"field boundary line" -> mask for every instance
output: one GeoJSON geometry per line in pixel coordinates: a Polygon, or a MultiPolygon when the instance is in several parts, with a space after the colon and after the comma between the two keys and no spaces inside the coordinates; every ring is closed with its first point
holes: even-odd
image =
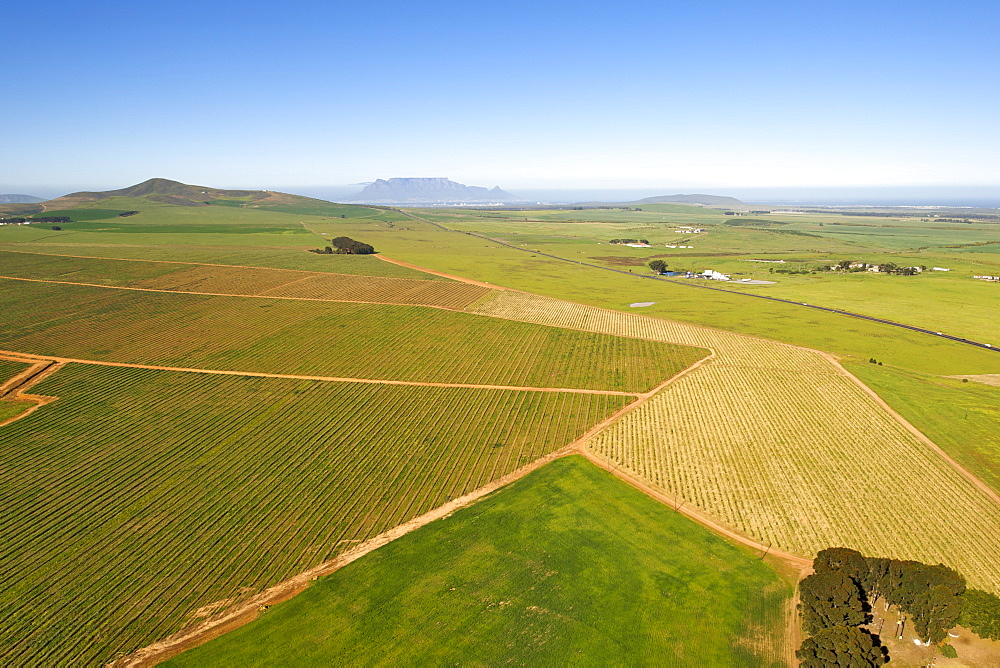
{"type": "Polygon", "coordinates": [[[19,413],[0,422],[1,428],[29,415],[43,406],[56,401],[58,397],[31,394],[24,392],[63,368],[66,364],[48,359],[39,359],[19,358],[15,355],[9,355],[4,351],[0,351],[0,358],[20,362],[31,364],[29,368],[14,376],[0,386],[0,398],[15,401],[26,401],[34,404],[19,413]]]}
{"type": "MultiPolygon", "coordinates": [[[[392,306],[414,306],[422,308],[432,308],[453,311],[461,311],[461,308],[411,302],[406,303],[337,299],[282,296],[273,296],[262,294],[217,293],[132,287],[128,286],[117,286],[44,279],[33,279],[0,275],[0,279],[51,284],[82,286],[118,290],[135,291],[172,294],[182,294],[219,297],[252,298],[294,301],[301,301],[339,303],[349,303],[392,306]]],[[[343,274],[343,276],[355,276],[351,275],[343,274]]],[[[405,279],[409,280],[421,280],[419,279],[405,279]]]]}
{"type": "Polygon", "coordinates": [[[938,455],[958,473],[982,492],[996,504],[1000,507],[1000,495],[952,457],[914,426],[895,410],[873,390],[844,367],[836,357],[827,353],[820,352],[846,376],[856,385],[858,386],[884,410],[888,412],[900,424],[920,441],[938,455]]]}
{"type": "MultiPolygon", "coordinates": [[[[419,381],[409,381],[390,379],[377,379],[319,376],[295,374],[281,374],[262,372],[177,367],[59,357],[55,356],[38,356],[34,359],[63,364],[72,363],[91,365],[204,374],[315,381],[424,387],[536,392],[552,393],[593,394],[610,396],[641,397],[644,393],[578,388],[517,386],[419,381]]],[[[0,355],[19,355],[15,351],[0,351],[0,355]]]]}
{"type": "Polygon", "coordinates": [[[735,530],[724,526],[703,513],[688,506],[681,497],[676,497],[654,487],[623,471],[617,466],[612,466],[612,462],[601,457],[588,450],[584,449],[579,452],[589,460],[640,491],[657,500],[721,536],[770,556],[781,559],[801,570],[811,569],[813,560],[794,554],[773,549],[735,530]]]}
{"type": "Polygon", "coordinates": [[[400,260],[389,258],[380,254],[375,254],[375,257],[385,262],[399,266],[450,279],[455,281],[474,285],[500,291],[510,290],[512,289],[492,284],[433,270],[400,260]]]}
{"type": "MultiPolygon", "coordinates": [[[[405,280],[430,281],[430,279],[375,276],[337,272],[316,271],[304,269],[295,269],[234,264],[209,263],[190,261],[180,261],[128,258],[92,256],[86,256],[70,254],[45,253],[36,251],[16,250],[0,246],[0,252],[4,252],[45,256],[84,259],[111,260],[125,262],[135,262],[185,265],[194,267],[198,266],[254,269],[312,274],[320,276],[330,275],[367,278],[378,278],[392,280],[405,280]]],[[[470,279],[462,279],[420,268],[415,265],[411,266],[387,259],[391,263],[416,269],[423,272],[438,275],[462,282],[475,282],[470,279]]],[[[481,284],[487,287],[501,288],[487,284],[481,284]]],[[[381,259],[379,255],[375,253],[374,257],[381,259]]]]}
{"type": "Polygon", "coordinates": [[[576,453],[575,444],[570,444],[541,457],[526,465],[490,482],[479,488],[379,534],[334,558],[318,565],[269,588],[227,611],[216,615],[107,664],[109,668],[134,668],[152,666],[186,650],[199,646],[223,633],[236,629],[256,619],[263,608],[289,599],[306,589],[311,581],[334,572],[373,551],[401,537],[438,519],[442,519],[555,460],[576,453]]]}

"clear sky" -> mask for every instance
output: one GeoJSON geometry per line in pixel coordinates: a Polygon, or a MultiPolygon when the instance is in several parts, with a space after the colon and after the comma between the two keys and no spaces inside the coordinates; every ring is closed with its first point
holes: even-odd
{"type": "Polygon", "coordinates": [[[220,187],[326,186],[400,176],[446,176],[463,183],[507,188],[662,188],[665,192],[732,187],[931,185],[1000,186],[1000,5],[994,2],[905,0],[758,2],[423,1],[137,2],[17,0],[2,10],[6,36],[2,64],[5,99],[0,112],[0,193],[119,188],[155,176],[220,187]]]}

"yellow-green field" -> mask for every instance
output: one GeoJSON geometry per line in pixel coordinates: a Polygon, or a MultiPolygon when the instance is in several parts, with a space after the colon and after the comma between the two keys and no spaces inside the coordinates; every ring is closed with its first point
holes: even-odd
{"type": "Polygon", "coordinates": [[[590,440],[586,447],[627,472],[765,544],[808,557],[830,545],[849,546],[868,553],[947,564],[963,572],[972,586],[1000,592],[1000,504],[967,480],[852,379],[830,358],[817,352],[713,330],[514,293],[500,293],[479,307],[482,312],[501,317],[644,337],[710,348],[716,356],[590,440]]]}

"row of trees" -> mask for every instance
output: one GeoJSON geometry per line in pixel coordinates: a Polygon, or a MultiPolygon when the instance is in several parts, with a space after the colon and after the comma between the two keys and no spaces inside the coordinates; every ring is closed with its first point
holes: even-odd
{"type": "Polygon", "coordinates": [[[612,239],[609,243],[613,245],[622,245],[632,243],[638,243],[649,244],[649,241],[645,239],[612,239]]]}
{"type": "Polygon", "coordinates": [[[826,665],[831,656],[844,657],[842,665],[879,666],[888,659],[878,637],[858,627],[870,621],[869,610],[883,598],[886,610],[893,604],[913,619],[916,634],[925,642],[940,643],[947,637],[947,632],[957,624],[962,613],[966,584],[964,578],[954,570],[943,565],[929,565],[914,561],[864,556],[857,551],[845,548],[830,548],[819,552],[814,561],[814,572],[800,583],[800,608],[804,630],[811,635],[796,653],[804,666],[826,665]]]}
{"type": "Polygon", "coordinates": [[[879,273],[893,274],[898,275],[916,275],[922,270],[926,270],[927,266],[914,267],[910,266],[906,267],[901,267],[891,262],[886,262],[876,265],[848,260],[840,260],[834,267],[839,271],[858,272],[867,271],[869,268],[877,266],[879,273]]]}

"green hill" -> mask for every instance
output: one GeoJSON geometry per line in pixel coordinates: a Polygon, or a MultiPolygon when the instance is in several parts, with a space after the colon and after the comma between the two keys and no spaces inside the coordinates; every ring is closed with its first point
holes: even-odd
{"type": "Polygon", "coordinates": [[[356,215],[360,212],[368,212],[369,208],[355,205],[340,205],[307,197],[265,190],[230,190],[187,184],[163,178],[153,178],[141,183],[121,189],[106,191],[85,191],[73,193],[45,202],[43,206],[46,214],[69,211],[81,208],[113,198],[141,199],[159,204],[190,207],[225,206],[258,209],[304,215],[333,216],[356,215]]]}

